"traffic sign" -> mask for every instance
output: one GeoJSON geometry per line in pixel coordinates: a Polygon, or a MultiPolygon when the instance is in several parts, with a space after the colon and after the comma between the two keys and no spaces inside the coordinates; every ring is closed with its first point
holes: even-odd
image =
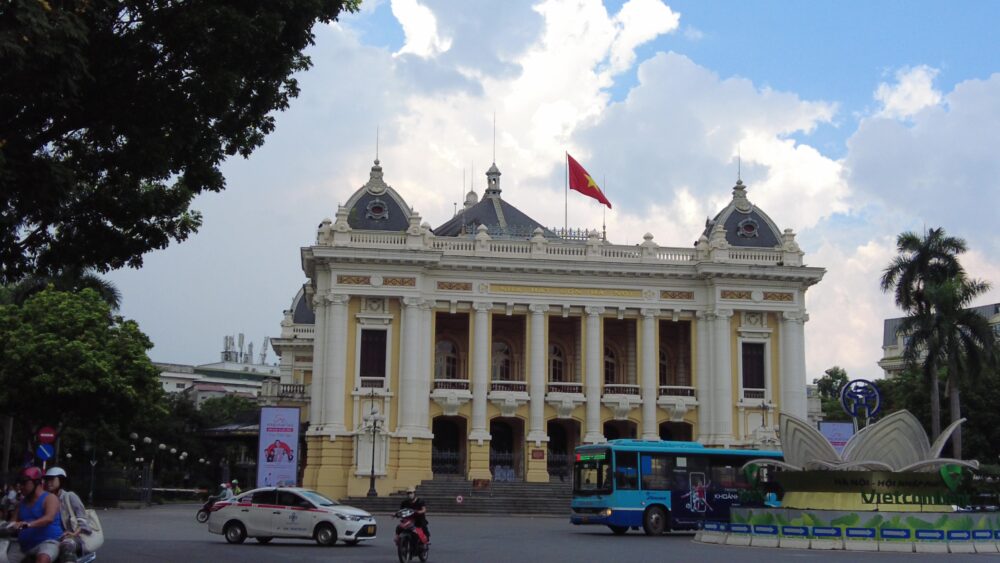
{"type": "Polygon", "coordinates": [[[40,429],[37,434],[38,441],[43,444],[51,444],[55,441],[56,437],[56,431],[51,427],[46,426],[40,429]]]}
{"type": "Polygon", "coordinates": [[[45,461],[51,459],[54,455],[54,447],[49,444],[40,444],[36,449],[36,455],[40,460],[45,461]]]}
{"type": "Polygon", "coordinates": [[[464,499],[462,495],[458,495],[455,500],[458,504],[462,504],[464,501],[464,499]]]}

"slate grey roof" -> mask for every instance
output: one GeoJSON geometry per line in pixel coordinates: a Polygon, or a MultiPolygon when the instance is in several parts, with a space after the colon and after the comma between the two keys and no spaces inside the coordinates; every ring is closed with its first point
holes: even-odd
{"type": "Polygon", "coordinates": [[[407,229],[412,211],[399,194],[390,186],[383,181],[383,173],[380,161],[376,159],[371,169],[369,181],[352,195],[344,206],[348,209],[348,225],[355,230],[403,231],[407,229]]]}
{"type": "Polygon", "coordinates": [[[293,322],[297,324],[315,324],[315,314],[308,299],[306,298],[304,289],[300,289],[293,301],[292,309],[293,311],[293,322]]]}
{"type": "MultiPolygon", "coordinates": [[[[897,339],[897,333],[905,317],[885,319],[883,334],[883,347],[892,346],[896,345],[897,339]]],[[[972,308],[976,313],[988,319],[1000,313],[1000,303],[996,303],[972,308]]]]}
{"type": "Polygon", "coordinates": [[[706,221],[705,236],[710,237],[712,231],[718,223],[724,226],[726,237],[726,242],[732,246],[743,247],[773,248],[782,244],[781,232],[768,215],[751,203],[746,196],[746,188],[739,179],[733,189],[733,200],[713,219],[706,221]]]}
{"type": "Polygon", "coordinates": [[[485,225],[490,236],[494,238],[507,238],[530,239],[537,228],[541,228],[545,237],[559,239],[557,235],[509,203],[502,199],[499,184],[500,172],[495,163],[487,171],[488,187],[482,199],[474,203],[474,194],[470,192],[470,196],[466,200],[467,207],[452,218],[432,230],[435,236],[448,236],[453,237],[474,236],[479,225],[485,225]]]}

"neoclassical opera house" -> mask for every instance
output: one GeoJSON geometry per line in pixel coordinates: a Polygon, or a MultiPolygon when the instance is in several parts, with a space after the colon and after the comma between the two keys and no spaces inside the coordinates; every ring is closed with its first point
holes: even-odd
{"type": "Polygon", "coordinates": [[[741,181],[732,190],[732,201],[710,221],[693,246],[661,247],[649,233],[639,245],[612,245],[597,233],[563,237],[539,224],[501,197],[500,170],[491,165],[483,197],[470,191],[461,210],[442,226],[430,227],[384,179],[377,159],[366,184],[319,227],[315,243],[300,250],[307,281],[284,316],[282,335],[272,343],[281,358],[282,383],[274,394],[300,398],[307,427],[303,484],[336,497],[364,495],[373,469],[379,494],[390,493],[439,475],[545,482],[568,471],[574,446],[619,438],[698,440],[715,447],[775,447],[779,412],[806,418],[806,379],[804,353],[805,291],[823,277],[824,269],[805,266],[792,229],[781,230],[751,202],[741,181]]]}

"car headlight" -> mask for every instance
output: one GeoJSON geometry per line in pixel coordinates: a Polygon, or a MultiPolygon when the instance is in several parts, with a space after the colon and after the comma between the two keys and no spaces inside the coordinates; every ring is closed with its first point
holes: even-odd
{"type": "Polygon", "coordinates": [[[345,514],[336,513],[335,515],[341,520],[358,522],[359,521],[363,521],[369,518],[366,516],[344,515],[345,514]]]}

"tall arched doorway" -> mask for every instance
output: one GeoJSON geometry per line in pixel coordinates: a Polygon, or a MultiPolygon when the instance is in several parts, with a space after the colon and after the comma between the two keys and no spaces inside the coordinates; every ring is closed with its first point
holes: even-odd
{"type": "Polygon", "coordinates": [[[659,425],[659,434],[661,440],[674,441],[692,441],[693,431],[691,424],[684,422],[664,422],[659,425]]]}
{"type": "Polygon", "coordinates": [[[433,419],[432,429],[434,437],[432,443],[432,470],[435,476],[454,475],[464,475],[466,467],[466,419],[456,416],[438,416],[433,419]]]}
{"type": "Polygon", "coordinates": [[[523,420],[516,418],[493,418],[490,423],[490,467],[494,481],[513,481],[523,479],[524,460],[523,456],[524,444],[524,425],[523,420]]]}
{"type": "Polygon", "coordinates": [[[637,436],[637,423],[626,420],[613,420],[604,423],[603,429],[604,435],[607,440],[622,439],[635,439],[637,436]]]}
{"type": "Polygon", "coordinates": [[[547,427],[547,432],[549,439],[547,457],[547,468],[550,479],[557,478],[563,481],[569,478],[573,462],[573,454],[575,447],[579,444],[580,428],[580,422],[575,420],[567,419],[548,420],[547,427]]]}

